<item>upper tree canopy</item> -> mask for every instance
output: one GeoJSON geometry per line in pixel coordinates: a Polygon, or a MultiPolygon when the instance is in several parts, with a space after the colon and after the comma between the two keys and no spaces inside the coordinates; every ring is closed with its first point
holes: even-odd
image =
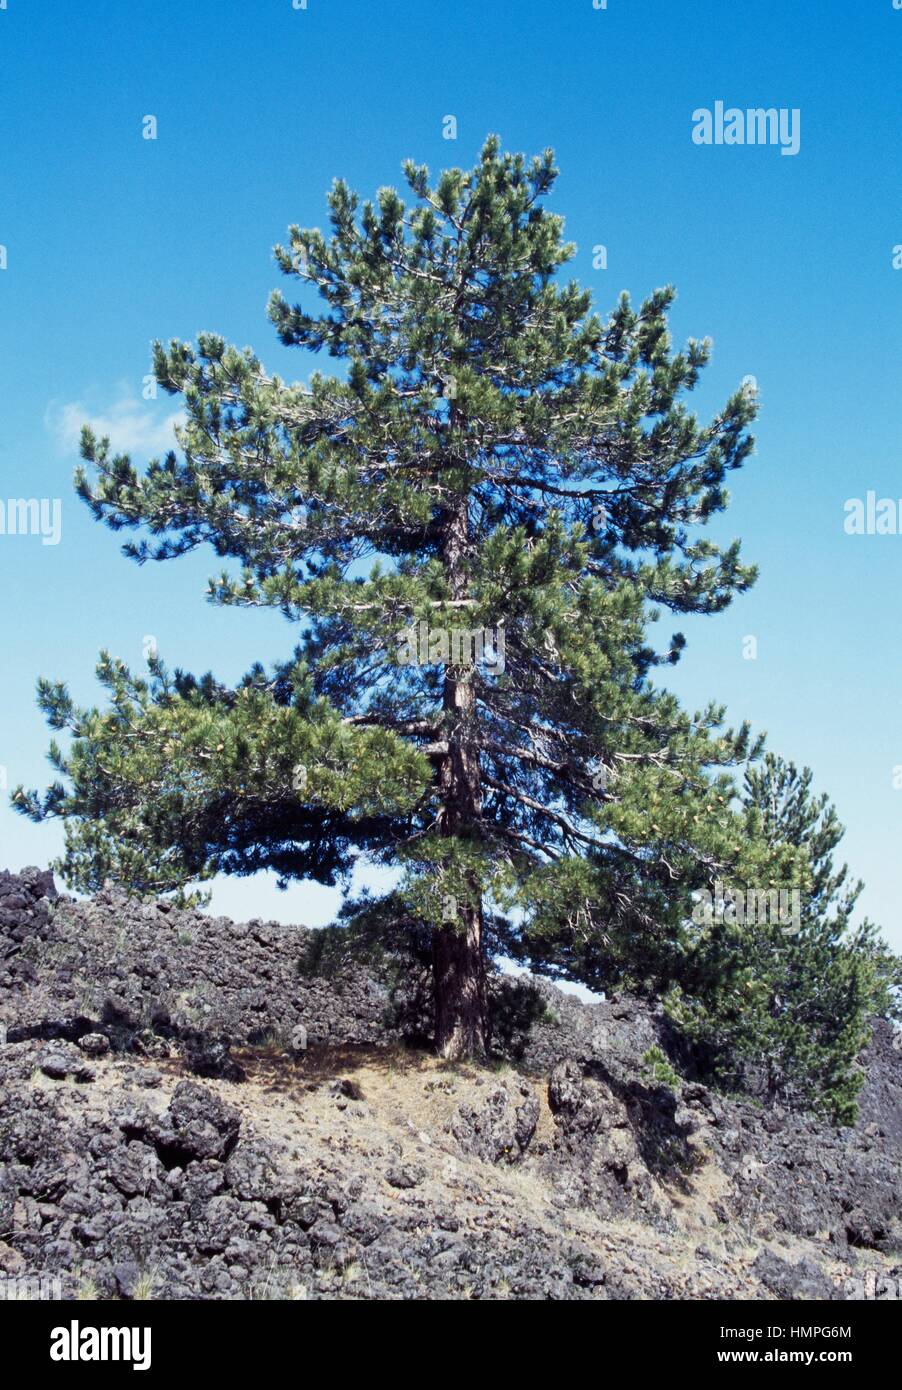
{"type": "Polygon", "coordinates": [[[124,549],[137,560],[171,558],[205,543],[234,565],[209,584],[214,604],[279,608],[300,632],[295,654],[270,674],[256,666],[236,688],[166,670],[155,657],[146,680],[104,655],[99,671],[112,699],[106,710],[75,710],[64,687],[43,681],[39,695],[52,725],[74,734],[70,751],[52,754],[71,785],[18,796],[26,813],[66,816],[65,874],[85,890],[112,876],[150,894],[224,871],[336,880],[359,852],[408,867],[407,899],[424,921],[440,923],[448,899],[523,907],[506,944],[547,968],[599,985],[620,969],[640,976],[685,917],[689,891],[716,876],[801,875],[805,856],[747,843],[729,806],[734,786],[725,769],[753,753],[747,728],[725,733],[717,707],[692,715],[652,679],[657,665],[677,660],[684,640],[677,632],[657,655],[645,636],[655,612],[717,612],[754,579],[735,543],[721,550],[699,531],[727,502],[724,477],[748,458],[754,397],[741,389],[704,425],[684,405],[710,355],[704,340],[673,351],[666,318],[674,290],[657,290],[636,310],[624,294],[606,319],[592,311],[589,293],[558,274],[574,252],[546,201],[557,177],[552,156],[504,155],[491,137],[472,171],[446,170],[433,186],[425,167],[407,163],[408,201],[388,187],[364,204],[340,181],[329,195],[331,235],[293,228],[276,261],[303,294],[296,306],[274,293],[268,311],[282,341],[337,358],[342,372],[293,385],[266,373],[257,357],[213,334],[154,348],[156,380],[186,403],[178,450],[141,471],[85,429],[77,489],[100,521],[140,533],[124,549]],[[491,656],[471,666],[450,664],[440,634],[488,630],[491,656]],[[438,642],[402,665],[399,634],[422,622],[438,642]]]}

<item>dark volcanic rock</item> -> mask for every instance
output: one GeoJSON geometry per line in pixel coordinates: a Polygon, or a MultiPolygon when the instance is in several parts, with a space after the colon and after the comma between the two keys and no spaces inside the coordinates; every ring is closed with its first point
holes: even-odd
{"type": "Polygon", "coordinates": [[[55,1080],[63,1080],[70,1078],[83,1084],[95,1080],[95,1074],[78,1051],[63,1044],[50,1044],[43,1050],[39,1058],[38,1064],[43,1074],[55,1080]]]}
{"type": "Polygon", "coordinates": [[[240,1127],[240,1117],[237,1111],[225,1104],[216,1096],[198,1083],[185,1081],[178,1084],[168,1110],[160,1122],[151,1125],[148,1133],[158,1152],[163,1151],[170,1161],[165,1166],[173,1166],[172,1159],[223,1159],[232,1151],[237,1140],[240,1127]]]}
{"type": "MultiPolygon", "coordinates": [[[[133,1051],[156,1058],[180,1052],[198,1076],[238,1079],[237,1065],[228,1048],[266,1041],[286,1049],[321,1042],[384,1044],[403,1036],[409,1012],[405,990],[376,977],[372,970],[343,959],[327,971],[316,964],[317,934],[305,928],[255,921],[243,924],[175,908],[167,902],[143,903],[107,887],[87,902],[57,896],[51,873],[31,868],[18,875],[0,872],[0,1022],[6,1025],[10,1042],[32,1037],[74,1040],[104,1037],[115,1051],[133,1051]]],[[[411,982],[410,1001],[418,1000],[422,981],[411,982]]],[[[413,1031],[422,1029],[422,1018],[410,1016],[413,1031]]]]}
{"type": "Polygon", "coordinates": [[[762,1250],[755,1259],[753,1270],[763,1284],[781,1300],[806,1300],[835,1299],[838,1295],[836,1287],[812,1261],[804,1259],[794,1264],[779,1257],[769,1250],[762,1250]]]}
{"type": "Polygon", "coordinates": [[[106,892],[85,903],[59,898],[48,874],[0,875],[0,1017],[9,1041],[0,1048],[0,1273],[59,1272],[67,1298],[522,1298],[537,1299],[835,1297],[837,1289],[900,1277],[897,1252],[902,1245],[902,1060],[891,1025],[878,1023],[863,1058],[868,1073],[857,1126],[838,1130],[800,1113],[719,1095],[692,1078],[659,1084],[644,1059],[654,1047],[681,1073],[681,1050],[660,1009],[626,997],[586,1005],[546,983],[494,977],[491,982],[497,1053],[519,1070],[439,1069],[397,1044],[422,1033],[421,982],[344,959],[327,975],[314,966],[316,933],[271,923],[238,924],[106,892]],[[691,1240],[677,1220],[679,1207],[699,1224],[691,1240]],[[378,1055],[379,1064],[361,1072],[353,1058],[378,1055]]]}
{"type": "Polygon", "coordinates": [[[412,1189],[422,1183],[425,1175],[424,1170],[417,1165],[405,1164],[397,1164],[390,1168],[386,1175],[386,1180],[392,1187],[400,1189],[412,1189]]]}
{"type": "Polygon", "coordinates": [[[524,1154],[535,1131],[539,1113],[538,1101],[530,1086],[521,1082],[511,1091],[505,1084],[493,1087],[478,1105],[461,1105],[451,1123],[451,1131],[463,1151],[492,1163],[504,1161],[510,1164],[517,1162],[524,1154]]]}
{"type": "Polygon", "coordinates": [[[649,1218],[660,1216],[650,1172],[642,1153],[640,1136],[635,1130],[628,1107],[603,1080],[584,1075],[582,1068],[573,1059],[555,1065],[548,1082],[549,1104],[557,1126],[554,1150],[559,1171],[563,1171],[565,1198],[603,1206],[613,1213],[628,1213],[635,1206],[645,1209],[649,1218]]]}

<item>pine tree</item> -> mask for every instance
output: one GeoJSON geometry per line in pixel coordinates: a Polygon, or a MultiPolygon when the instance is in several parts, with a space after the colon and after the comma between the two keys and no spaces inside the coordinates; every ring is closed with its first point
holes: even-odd
{"type": "Polygon", "coordinates": [[[297,305],[274,293],[268,310],[282,343],[329,354],[341,370],[290,385],[214,333],[153,349],[158,384],[184,399],[187,417],[174,452],[140,470],[86,428],[76,488],[99,521],[142,533],[123,548],[136,561],[172,559],[206,543],[231,566],[209,585],[213,604],[278,608],[303,634],[292,656],[271,673],[256,665],[236,687],[167,670],[155,656],[145,677],[105,654],[97,671],[111,698],[107,709],[76,709],[63,685],[42,680],[38,697],[51,725],[74,736],[67,752],[54,743],[50,758],[69,784],[15,796],[25,814],[64,816],[68,846],[60,868],[72,884],[88,891],[111,877],[144,894],[180,891],[219,872],[344,881],[357,855],[403,868],[397,900],[432,932],[436,997],[436,1045],[446,1057],[482,1052],[487,1041],[484,913],[507,922],[508,946],[544,969],[597,983],[643,974],[678,933],[693,886],[734,868],[748,849],[737,834],[728,768],[757,753],[747,726],[729,732],[715,705],[691,715],[652,675],[681,656],[681,634],[652,648],[646,626],[662,613],[717,613],[754,580],[735,542],[721,549],[697,531],[726,505],[725,475],[748,459],[755,397],[741,388],[705,426],[684,405],[710,356],[707,339],[674,352],[666,320],[675,291],[658,289],[636,310],[625,293],[605,320],[592,310],[589,293],[558,274],[574,252],[547,201],[557,177],[552,155],[505,155],[490,137],[472,171],[446,170],[433,185],[424,166],[405,164],[409,202],[389,187],[364,204],[339,180],[329,196],[331,235],[294,227],[276,262],[299,285],[297,305]]]}
{"type": "Polygon", "coordinates": [[[759,1088],[770,1097],[824,1112],[841,1122],[852,1122],[863,1074],[856,1062],[875,1015],[898,1018],[902,964],[879,938],[877,927],[866,919],[856,927],[851,920],[864,884],[849,879],[847,865],[835,866],[833,854],[845,832],[827,795],[812,793],[813,773],[768,752],[762,764],[746,770],[742,812],[747,842],[801,850],[806,868],[794,920],[738,921],[716,924],[691,936],[680,985],[670,1003],[672,1014],[687,1034],[705,1046],[712,1069],[726,1085],[759,1088]]]}

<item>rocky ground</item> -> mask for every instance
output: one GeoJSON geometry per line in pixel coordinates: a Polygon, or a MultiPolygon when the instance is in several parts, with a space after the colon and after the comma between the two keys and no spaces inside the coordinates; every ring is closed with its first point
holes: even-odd
{"type": "Polygon", "coordinates": [[[58,896],[48,873],[0,874],[0,1076],[0,1276],[58,1275],[64,1298],[338,1298],[681,1299],[842,1298],[902,1290],[902,1057],[889,1024],[878,1023],[865,1058],[868,1076],[857,1127],[836,1131],[801,1114],[722,1097],[692,1079],[673,1080],[659,1058],[681,1055],[660,1011],[625,997],[587,1006],[547,984],[497,979],[493,990],[498,1056],[493,1066],[455,1066],[435,1060],[424,1045],[425,983],[391,962],[366,965],[331,953],[326,967],[319,933],[272,923],[239,924],[105,892],[82,904],[58,896]]]}

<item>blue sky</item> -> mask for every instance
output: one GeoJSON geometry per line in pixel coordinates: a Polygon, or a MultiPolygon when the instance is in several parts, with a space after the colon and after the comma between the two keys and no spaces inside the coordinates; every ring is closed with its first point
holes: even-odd
{"type": "MultiPolygon", "coordinates": [[[[811,766],[849,829],[842,851],[868,885],[861,903],[899,948],[902,800],[892,770],[902,763],[900,593],[902,535],[845,535],[843,502],[851,497],[902,496],[899,394],[902,280],[891,253],[902,237],[898,110],[902,16],[890,0],[751,0],[747,3],[612,0],[600,11],[588,0],[458,0],[438,7],[411,0],[261,0],[251,4],[158,0],[151,6],[11,0],[0,13],[0,58],[4,111],[0,188],[2,411],[0,497],[62,498],[62,535],[54,547],[33,536],[0,536],[3,612],[0,759],[8,784],[45,785],[47,732],[32,698],[38,673],[66,680],[78,700],[94,699],[93,664],[102,645],[136,666],[151,635],[168,663],[236,678],[252,660],[283,657],[294,636],[281,618],[207,607],[204,580],[219,567],[210,554],[140,569],[119,556],[119,539],[94,523],[70,490],[78,423],[94,420],[139,462],[165,449],[176,401],[141,399],[150,340],[213,330],[255,349],[272,370],[305,379],[311,362],[278,346],[263,313],[269,291],[280,282],[270,252],[289,224],[323,225],[325,190],[339,173],[364,194],[399,180],[402,159],[469,166],[489,130],[512,149],[555,148],[562,171],[553,199],[579,249],[573,268],[606,312],[624,287],[637,298],[667,281],[678,287],[674,337],[712,336],[715,357],[695,402],[709,414],[747,374],[757,378],[762,405],[754,460],[731,480],[732,504],[713,534],[743,537],[745,556],[761,565],[758,586],[723,615],[683,624],[689,649],[668,682],[693,706],[715,697],[768,734],[770,747],[811,766]],[[734,105],[800,109],[801,147],[791,158],[772,146],[697,146],[691,139],[693,110],[734,105]],[[592,246],[607,247],[607,270],[593,269],[592,246]],[[141,138],[144,116],[157,117],[157,139],[141,138]],[[458,139],[442,138],[444,116],[457,117],[458,139]],[[757,660],[742,659],[745,636],[758,638],[757,660]]],[[[320,923],[331,916],[335,895],[301,883],[287,892],[244,880],[216,886],[217,910],[320,923]]],[[[59,827],[33,827],[6,807],[0,808],[0,865],[46,862],[60,845],[59,827]]]]}

